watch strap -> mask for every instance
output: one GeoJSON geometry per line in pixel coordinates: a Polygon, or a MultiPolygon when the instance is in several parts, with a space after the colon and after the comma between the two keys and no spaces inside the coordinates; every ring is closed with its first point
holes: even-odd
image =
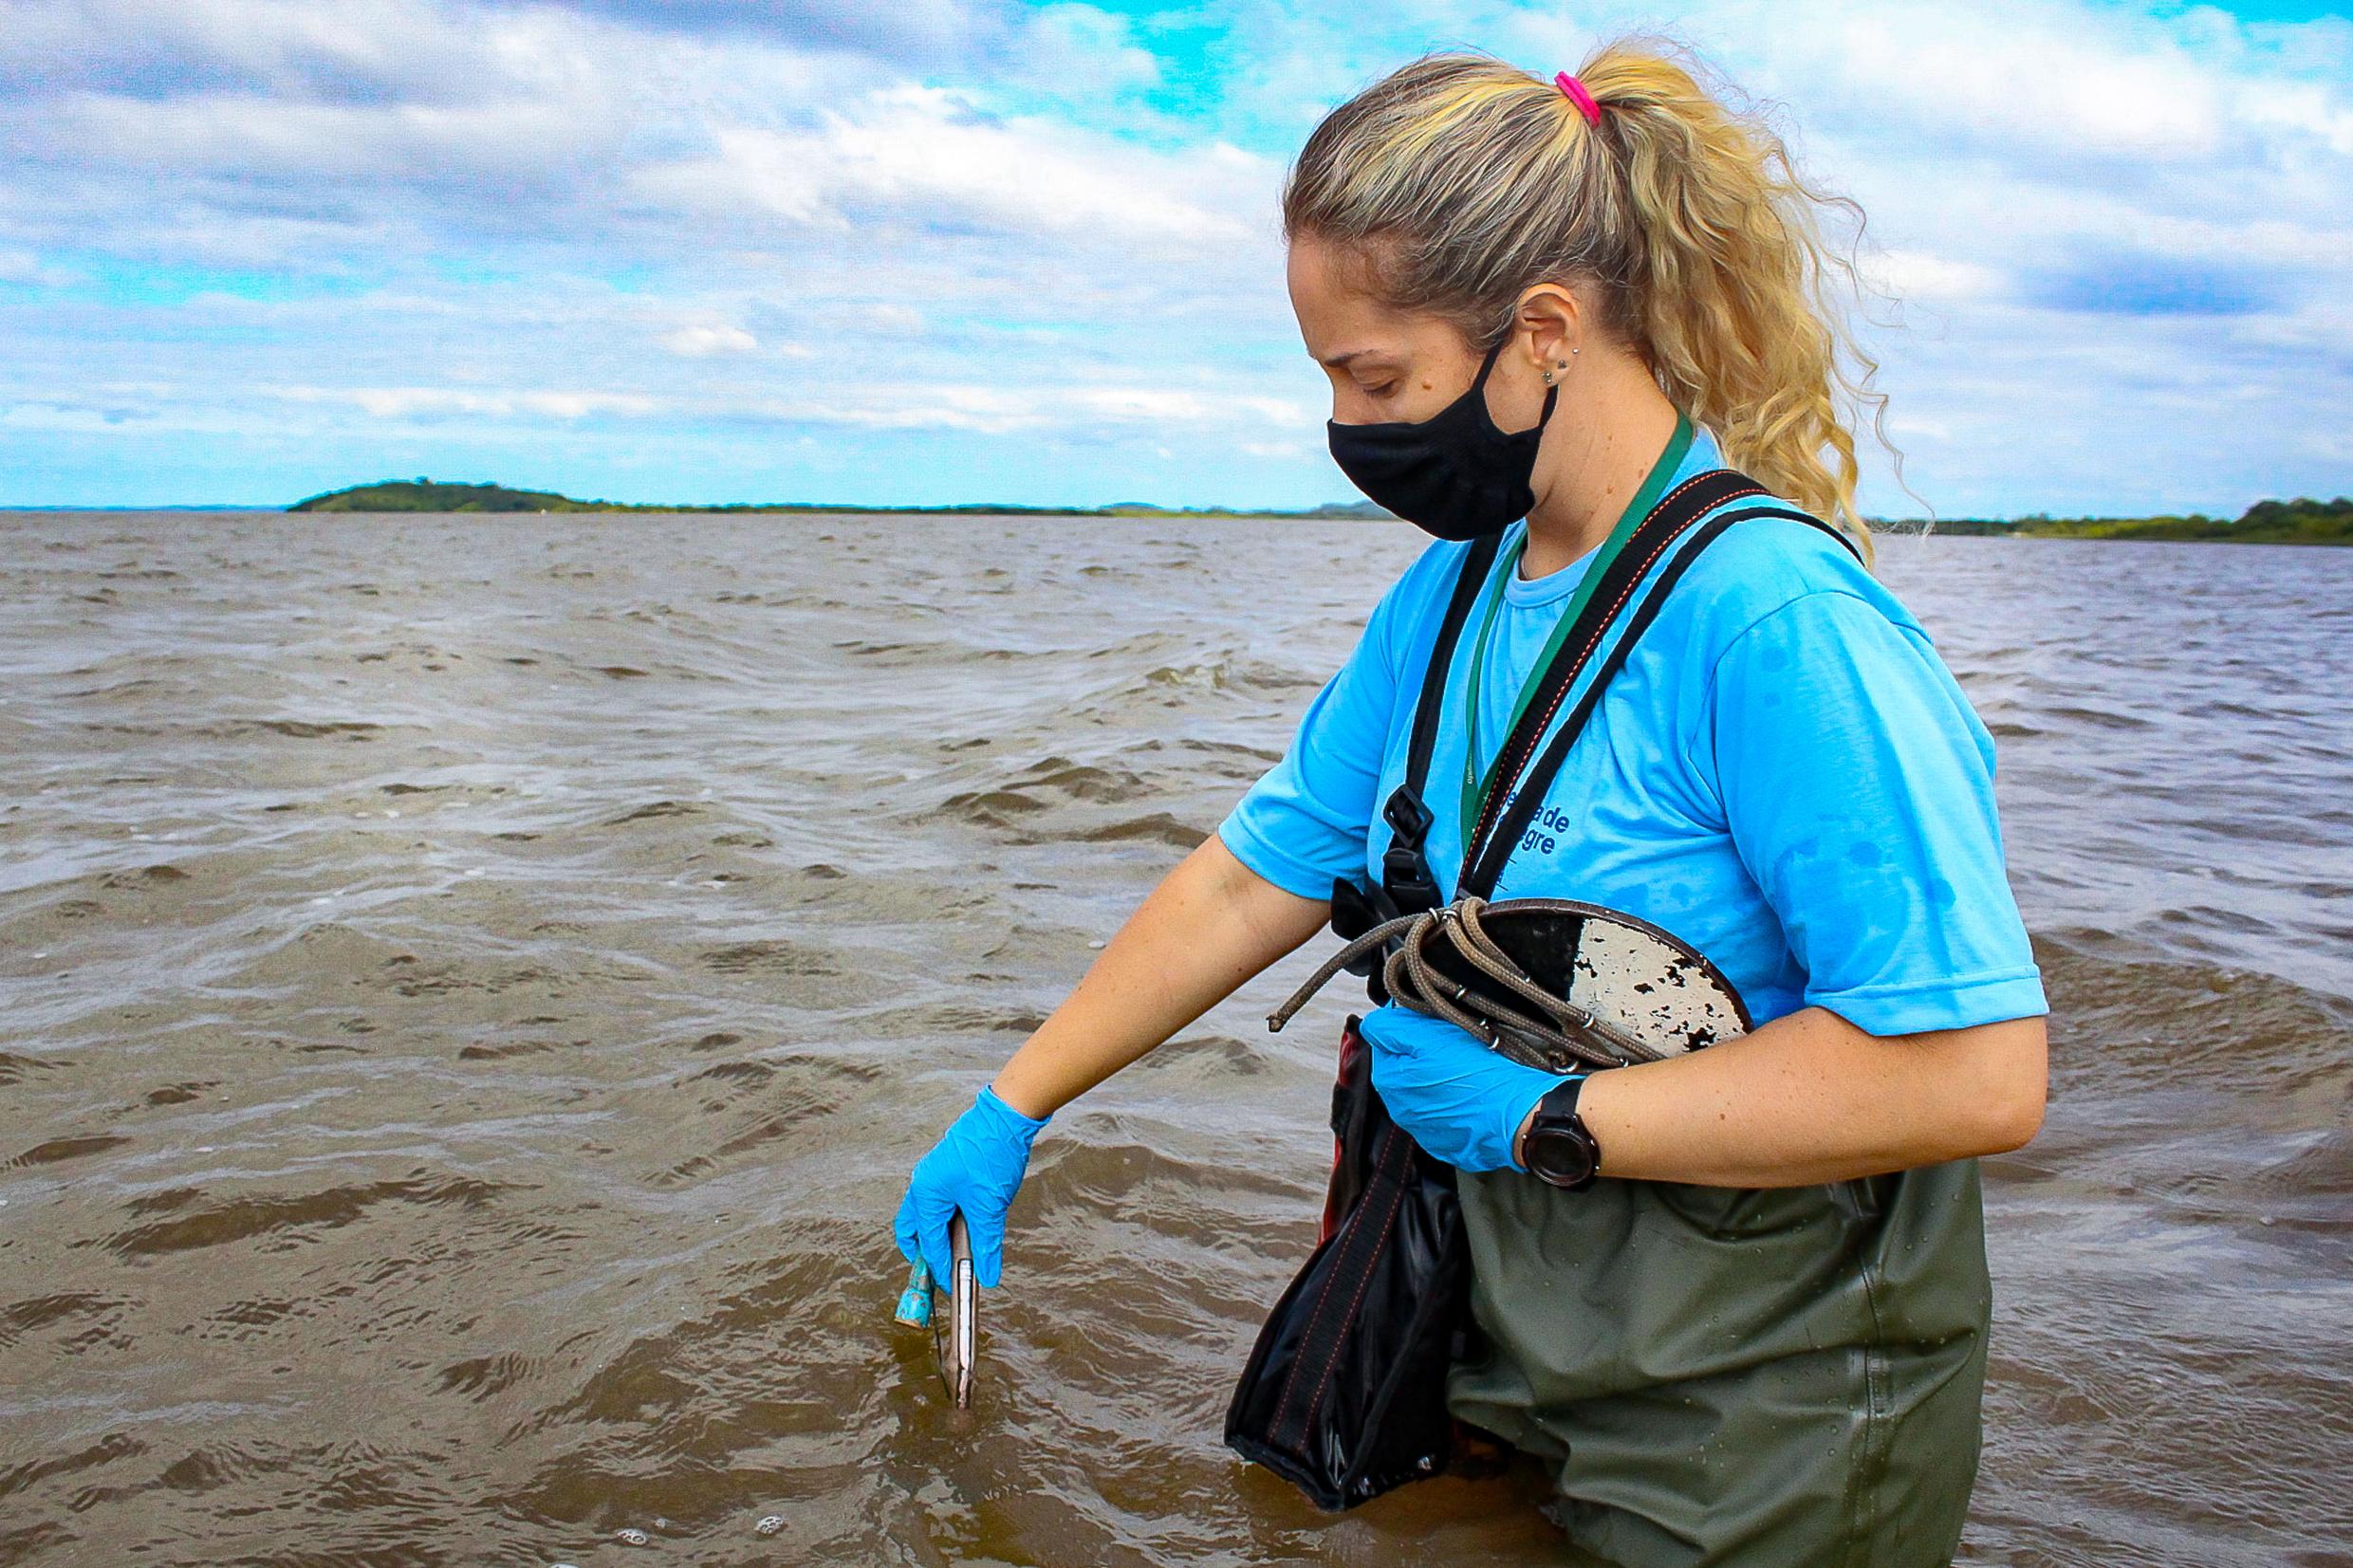
{"type": "Polygon", "coordinates": [[[1545,1179],[1526,1158],[1528,1149],[1539,1135],[1567,1136],[1582,1144],[1590,1156],[1590,1168],[1581,1180],[1564,1186],[1572,1191],[1588,1186],[1600,1173],[1601,1153],[1598,1143],[1579,1113],[1579,1100],[1586,1075],[1580,1074],[1568,1078],[1538,1099],[1523,1141],[1522,1165],[1545,1179]]]}

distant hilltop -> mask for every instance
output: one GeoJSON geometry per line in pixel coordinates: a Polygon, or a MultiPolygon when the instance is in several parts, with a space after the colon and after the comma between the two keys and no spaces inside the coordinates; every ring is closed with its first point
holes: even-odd
{"type": "Polygon", "coordinates": [[[1173,517],[1265,516],[1319,519],[1388,519],[1393,515],[1370,502],[1331,504],[1297,510],[1234,510],[1224,508],[1173,508],[1137,501],[1094,507],[1061,507],[977,502],[952,506],[873,506],[837,503],[749,503],[712,506],[631,504],[577,499],[551,492],[511,489],[493,483],[449,483],[421,478],[357,486],[307,498],[287,508],[294,512],[565,513],[586,512],[998,514],[1102,517],[1115,516],[1173,517]]]}
{"type": "Polygon", "coordinates": [[[389,480],[325,493],[302,500],[287,509],[296,512],[517,512],[608,510],[603,503],[577,501],[555,493],[514,489],[492,483],[476,484],[435,482],[421,477],[412,481],[389,480]]]}

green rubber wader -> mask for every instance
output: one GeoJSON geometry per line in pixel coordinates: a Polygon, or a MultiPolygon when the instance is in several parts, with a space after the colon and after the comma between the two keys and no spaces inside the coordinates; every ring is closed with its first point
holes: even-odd
{"type": "Polygon", "coordinates": [[[1565,1191],[1513,1171],[1461,1174],[1458,1185],[1473,1258],[1472,1311],[1487,1343],[1450,1372],[1448,1405],[1454,1415],[1557,1464],[1553,1514],[1582,1551],[1621,1568],[1792,1564],[1814,1568],[1943,1568],[1956,1549],[1977,1466],[1990,1301],[1977,1162],[1967,1160],[1829,1186],[1749,1190],[1603,1178],[1584,1192],[1565,1191]]]}

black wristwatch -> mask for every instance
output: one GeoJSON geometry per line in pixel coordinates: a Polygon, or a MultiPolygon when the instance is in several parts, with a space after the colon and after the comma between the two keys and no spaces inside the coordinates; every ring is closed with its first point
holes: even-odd
{"type": "Polygon", "coordinates": [[[1522,1158],[1529,1171],[1553,1186],[1570,1190],[1581,1190],[1590,1186],[1599,1174],[1602,1156],[1597,1142],[1576,1111],[1584,1078],[1579,1075],[1548,1092],[1539,1100],[1523,1140],[1522,1158]]]}

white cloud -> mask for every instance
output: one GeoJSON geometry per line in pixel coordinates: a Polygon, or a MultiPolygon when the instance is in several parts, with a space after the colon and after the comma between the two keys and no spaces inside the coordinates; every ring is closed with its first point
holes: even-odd
{"type": "MultiPolygon", "coordinates": [[[[228,428],[512,441],[636,420],[678,445],[695,431],[806,424],[884,480],[925,468],[943,440],[1133,461],[1148,434],[1206,476],[1232,451],[1293,466],[1305,499],[1345,494],[1314,436],[1323,387],[1299,356],[1272,231],[1281,167],[1325,107],[1420,49],[1466,38],[1550,69],[1637,11],[1631,0],[1578,9],[1364,0],[1342,10],[1205,0],[1184,21],[1223,34],[1212,55],[1177,67],[1155,55],[1158,24],[1090,6],[936,0],[888,14],[846,0],[0,0],[0,397],[13,430],[43,419],[123,445],[228,428]]],[[[2143,15],[2094,0],[1697,0],[1680,24],[1739,83],[1776,102],[1812,171],[1860,196],[1870,214],[1869,278],[1922,309],[1879,341],[1915,482],[1966,508],[2096,506],[2103,483],[2218,507],[2276,452],[2284,489],[2337,458],[2353,360],[2353,24],[2247,25],[2207,7],[2143,15]]],[[[784,451],[792,435],[769,427],[745,448],[784,451]]]]}
{"type": "Polygon", "coordinates": [[[220,174],[246,179],[306,177],[323,181],[362,175],[435,184],[458,178],[532,177],[603,150],[596,116],[549,102],[361,105],[284,101],[248,90],[149,101],[81,91],[19,122],[24,144],[63,161],[132,166],[149,174],[220,174]]]}
{"type": "Polygon", "coordinates": [[[663,411],[661,400],[644,395],[621,392],[571,390],[491,390],[442,387],[336,387],[272,385],[259,388],[263,395],[300,403],[349,403],[379,419],[400,419],[418,415],[511,415],[522,412],[569,421],[602,414],[645,416],[663,411]]]}
{"type": "Polygon", "coordinates": [[[1132,90],[1160,85],[1163,74],[1157,55],[1136,44],[1130,18],[1081,3],[1047,4],[1029,14],[1017,30],[1006,61],[1009,76],[1028,87],[1062,100],[1107,100],[1132,90]]]}
{"type": "Polygon", "coordinates": [[[911,336],[924,330],[927,323],[921,312],[909,305],[894,304],[875,304],[856,313],[857,323],[877,332],[911,336]]]}
{"type": "Polygon", "coordinates": [[[1999,3],[1958,7],[1915,4],[1820,7],[1824,28],[1789,28],[1782,35],[1786,48],[1848,83],[1880,90],[1900,83],[1916,134],[1921,117],[1933,117],[1985,142],[2024,144],[2163,161],[2212,153],[2222,134],[2223,105],[2214,79],[2177,47],[2120,47],[2110,29],[2073,9],[1999,3]]]}
{"type": "Polygon", "coordinates": [[[733,124],[715,128],[709,152],[633,171],[628,188],[650,204],[723,221],[752,209],[792,225],[839,230],[882,220],[919,221],[931,228],[974,223],[1011,231],[1058,236],[1077,231],[1207,244],[1244,241],[1251,231],[1228,206],[1238,193],[1264,195],[1272,189],[1272,170],[1235,149],[1214,147],[1182,159],[1155,155],[1045,120],[984,115],[964,95],[939,88],[904,86],[878,91],[847,110],[824,110],[814,125],[787,131],[733,124]]]}
{"type": "Polygon", "coordinates": [[[1996,268],[1980,263],[1950,258],[1922,250],[1899,249],[1864,259],[1865,275],[1873,286],[1901,297],[1946,301],[1983,299],[1998,293],[2003,286],[2003,274],[1996,268]]]}
{"type": "Polygon", "coordinates": [[[1176,390],[1144,387],[1081,388],[1067,395],[1071,406],[1109,418],[1158,423],[1221,424],[1236,420],[1296,426],[1320,422],[1320,415],[1313,415],[1301,405],[1286,400],[1232,392],[1176,390]]]}
{"type": "MultiPolygon", "coordinates": [[[[829,382],[821,391],[780,394],[755,385],[713,388],[683,385],[667,390],[543,388],[488,385],[351,385],[266,382],[250,389],[260,404],[356,410],[371,420],[413,423],[447,419],[541,417],[568,423],[598,416],[647,421],[806,425],[876,431],[964,431],[994,434],[1064,432],[1079,421],[1212,433],[1262,430],[1269,421],[1303,424],[1307,415],[1297,405],[1252,397],[1063,383],[1001,388],[911,380],[829,382]]],[[[151,383],[135,389],[119,385],[104,401],[25,397],[12,405],[20,415],[120,422],[126,402],[169,427],[213,418],[247,396],[239,391],[151,383]]],[[[1253,451],[1297,452],[1299,446],[1260,443],[1253,451]]]]}
{"type": "Polygon", "coordinates": [[[759,348],[758,339],[743,328],[731,324],[689,324],[677,328],[661,338],[662,346],[673,354],[685,358],[698,358],[753,353],[759,348]]]}
{"type": "MultiPolygon", "coordinates": [[[[268,258],[273,236],[293,267],[354,252],[466,250],[501,237],[574,245],[593,234],[605,248],[667,259],[730,230],[787,242],[905,247],[914,235],[1040,236],[1163,256],[1265,237],[1277,170],[1269,160],[1218,142],[1152,147],[1056,116],[997,108],[992,85],[936,86],[753,29],[648,32],[553,7],[363,0],[331,9],[275,0],[0,0],[0,37],[28,35],[0,46],[0,238],[105,232],[147,256],[268,258]]],[[[1098,97],[1149,84],[1157,66],[1112,14],[1071,4],[1047,9],[1014,30],[974,22],[1019,63],[1009,82],[1051,74],[1098,97]],[[1079,57],[1107,50],[1090,75],[1079,57]]]]}
{"type": "Polygon", "coordinates": [[[49,287],[60,286],[76,281],[79,275],[71,269],[47,262],[29,249],[0,249],[0,283],[49,287]]]}

